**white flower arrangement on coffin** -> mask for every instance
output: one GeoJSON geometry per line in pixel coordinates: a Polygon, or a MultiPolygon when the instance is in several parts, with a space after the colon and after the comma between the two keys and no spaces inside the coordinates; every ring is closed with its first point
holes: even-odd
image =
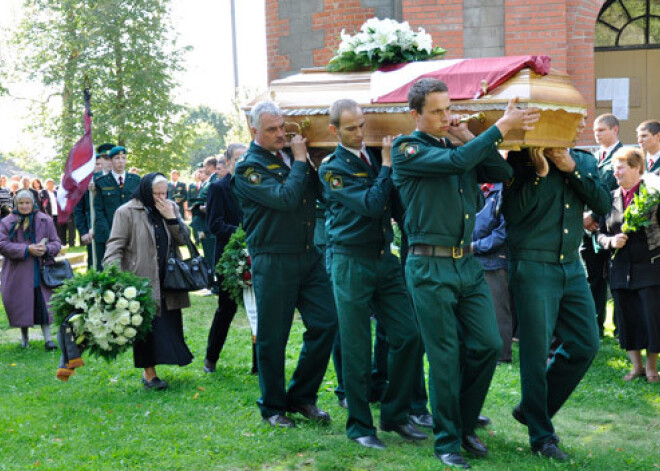
{"type": "Polygon", "coordinates": [[[426,60],[444,55],[446,51],[439,47],[433,47],[431,35],[425,32],[424,28],[418,28],[417,32],[411,30],[408,22],[400,23],[391,19],[385,19],[371,18],[362,25],[361,30],[352,36],[347,34],[342,29],[341,36],[341,42],[335,56],[328,62],[327,70],[334,72],[359,70],[367,68],[372,70],[384,65],[426,60]]]}
{"type": "Polygon", "coordinates": [[[123,272],[114,264],[100,273],[92,270],[66,281],[63,286],[56,290],[50,302],[55,314],[56,323],[60,324],[67,318],[73,330],[76,343],[80,348],[109,361],[130,348],[135,341],[142,339],[149,333],[157,307],[152,294],[152,289],[147,278],[140,277],[130,272],[123,272]]]}

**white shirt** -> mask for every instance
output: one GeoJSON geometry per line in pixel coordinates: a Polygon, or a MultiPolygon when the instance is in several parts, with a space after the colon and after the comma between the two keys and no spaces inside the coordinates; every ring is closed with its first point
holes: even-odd
{"type": "Polygon", "coordinates": [[[47,190],[49,196],[51,208],[51,215],[56,217],[58,213],[58,209],[56,193],[53,191],[47,190]]]}
{"type": "Polygon", "coordinates": [[[615,147],[619,145],[619,141],[616,141],[613,145],[607,148],[600,147],[598,153],[597,157],[599,162],[603,159],[603,152],[605,152],[605,156],[609,155],[613,150],[615,147]]]}
{"type": "Polygon", "coordinates": [[[646,163],[647,167],[646,168],[647,170],[655,163],[660,159],[660,151],[658,151],[658,152],[652,155],[651,154],[647,154],[646,163]]]}
{"type": "Polygon", "coordinates": [[[366,147],[363,143],[361,150],[358,150],[344,146],[342,144],[338,144],[342,147],[356,156],[361,159],[361,154],[365,156],[370,166],[372,163],[369,155],[366,149],[366,147]]]}
{"type": "Polygon", "coordinates": [[[126,182],[126,173],[125,171],[121,174],[116,173],[113,169],[111,172],[113,177],[116,181],[118,185],[120,185],[119,178],[121,175],[123,184],[127,183],[126,182]]]}

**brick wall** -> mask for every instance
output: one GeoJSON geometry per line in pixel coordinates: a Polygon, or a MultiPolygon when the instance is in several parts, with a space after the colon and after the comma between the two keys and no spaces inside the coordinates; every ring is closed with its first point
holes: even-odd
{"type": "Polygon", "coordinates": [[[447,50],[446,58],[458,58],[463,57],[463,0],[403,0],[402,5],[403,20],[408,21],[413,28],[422,27],[433,37],[434,44],[447,50]]]}
{"type": "Polygon", "coordinates": [[[266,25],[267,54],[268,70],[268,78],[269,82],[278,77],[290,68],[290,62],[288,57],[279,54],[279,42],[280,38],[289,34],[289,25],[290,23],[288,19],[280,19],[279,15],[278,0],[266,0],[266,5],[265,9],[266,15],[265,21],[266,25]]]}

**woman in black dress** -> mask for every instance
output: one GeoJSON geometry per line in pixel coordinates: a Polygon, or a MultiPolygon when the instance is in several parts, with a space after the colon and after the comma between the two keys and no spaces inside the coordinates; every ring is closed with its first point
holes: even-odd
{"type": "MultiPolygon", "coordinates": [[[[643,153],[637,148],[623,148],[616,152],[612,159],[615,177],[619,185],[618,189],[612,191],[613,202],[611,211],[601,222],[597,240],[602,247],[616,252],[610,264],[610,284],[617,314],[620,347],[626,350],[632,363],[632,370],[622,378],[627,382],[639,377],[646,376],[647,383],[655,383],[659,382],[657,364],[658,354],[660,350],[660,227],[658,219],[658,209],[654,210],[651,224],[638,231],[623,234],[624,211],[631,203],[635,194],[639,193],[640,188],[649,184],[643,180],[645,161],[643,153]],[[646,350],[646,366],[642,361],[641,350],[646,350]]],[[[654,175],[649,175],[648,179],[659,178],[654,175]]]]}
{"type": "Polygon", "coordinates": [[[110,237],[107,242],[103,264],[119,263],[122,269],[150,279],[155,299],[160,306],[153,322],[153,330],[145,340],[134,344],[134,361],[135,367],[144,369],[142,380],[145,388],[165,389],[168,384],[157,376],[155,366],[161,364],[173,364],[181,366],[190,364],[193,357],[184,340],[181,309],[190,306],[188,292],[169,292],[161,290],[170,245],[178,246],[185,245],[189,232],[187,226],[180,221],[176,204],[166,199],[168,182],[165,176],[159,173],[150,173],[142,179],[140,185],[133,194],[133,199],[118,209],[114,216],[110,237]]]}

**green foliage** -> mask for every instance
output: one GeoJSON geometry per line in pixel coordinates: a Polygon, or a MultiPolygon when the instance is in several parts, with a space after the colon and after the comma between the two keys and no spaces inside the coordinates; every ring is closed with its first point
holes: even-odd
{"type": "Polygon", "coordinates": [[[640,187],[639,193],[634,195],[631,204],[624,210],[624,222],[622,226],[622,232],[627,233],[634,232],[642,229],[652,223],[653,217],[657,212],[660,201],[660,192],[649,192],[646,185],[642,184],[640,187]]]}
{"type": "Polygon", "coordinates": [[[176,87],[175,74],[182,69],[182,60],[186,49],[178,46],[170,24],[169,0],[140,0],[129,2],[122,0],[26,0],[24,20],[12,42],[21,55],[16,67],[22,77],[40,82],[61,99],[60,112],[54,113],[46,103],[38,110],[43,117],[40,124],[40,131],[56,140],[57,156],[53,165],[63,166],[69,150],[82,134],[82,89],[89,84],[92,94],[92,108],[94,115],[93,133],[95,142],[112,142],[127,146],[130,152],[129,166],[135,165],[145,171],[159,170],[166,172],[185,163],[192,133],[181,121],[183,109],[172,100],[172,91],[176,87]]]}
{"type": "MultiPolygon", "coordinates": [[[[129,271],[123,271],[116,265],[111,265],[101,272],[91,269],[83,274],[76,274],[72,279],[66,280],[62,287],[55,290],[50,302],[56,324],[61,324],[72,312],[78,312],[82,316],[81,320],[89,317],[91,309],[96,305],[97,309],[106,305],[103,301],[104,294],[108,291],[117,293],[116,298],[128,287],[134,287],[136,291],[135,300],[139,302],[141,307],[139,314],[142,318],[142,322],[139,326],[130,325],[138,332],[132,340],[124,345],[110,344],[111,349],[105,349],[97,343],[91,334],[76,328],[77,323],[73,323],[74,329],[77,335],[77,341],[92,355],[103,358],[108,361],[112,360],[129,349],[133,341],[144,339],[151,330],[152,321],[157,309],[157,304],[153,297],[153,291],[148,279],[140,277],[129,271]],[[89,296],[84,300],[81,295],[89,296]]],[[[118,313],[119,309],[114,300],[105,307],[107,314],[106,319],[109,324],[112,316],[118,313]]]]}
{"type": "Polygon", "coordinates": [[[230,238],[216,266],[216,272],[223,277],[222,287],[230,296],[238,306],[243,304],[243,290],[246,285],[251,285],[251,260],[247,251],[246,238],[245,233],[241,225],[240,225],[230,238]]]}

